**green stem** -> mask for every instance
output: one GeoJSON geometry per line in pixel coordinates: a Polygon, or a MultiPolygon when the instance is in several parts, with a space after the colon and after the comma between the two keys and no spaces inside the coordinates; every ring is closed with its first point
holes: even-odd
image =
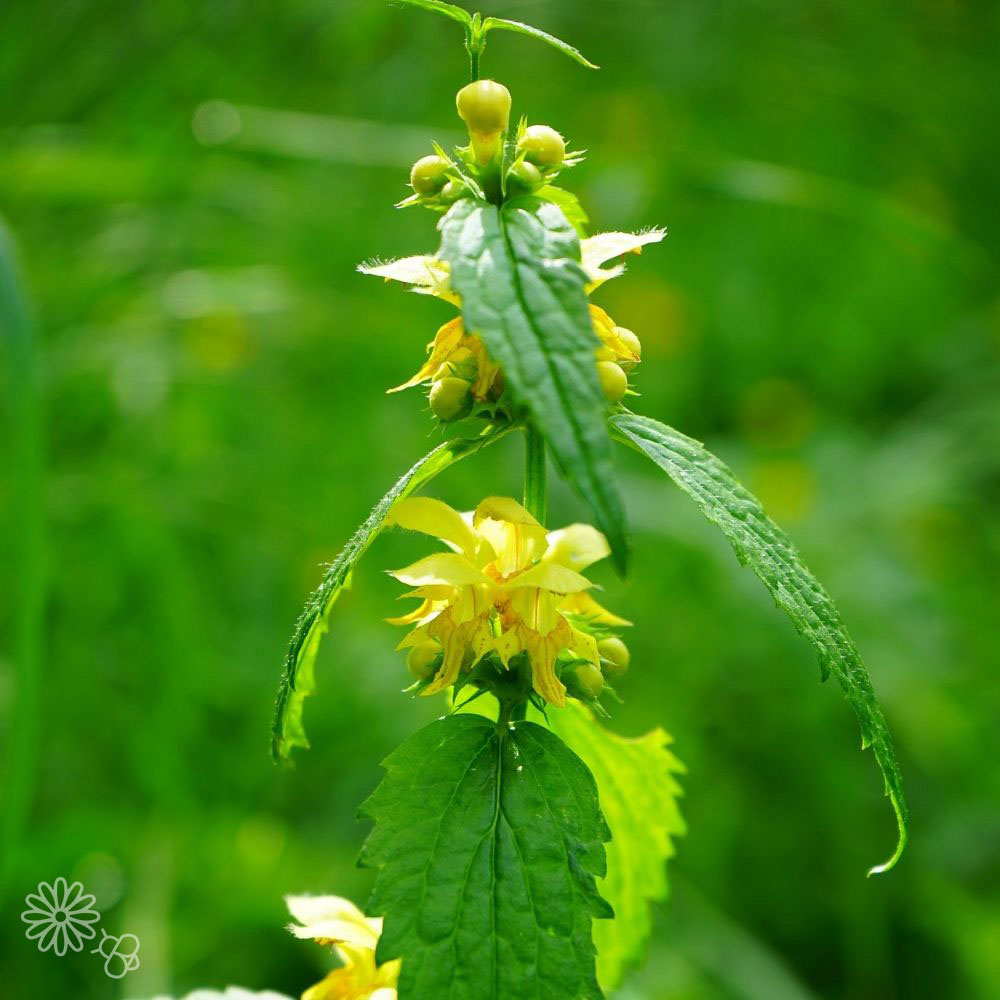
{"type": "Polygon", "coordinates": [[[526,452],[524,494],[524,506],[543,526],[547,519],[547,480],[546,449],[544,440],[539,432],[532,424],[528,424],[526,431],[526,452]]]}
{"type": "Polygon", "coordinates": [[[471,26],[467,27],[466,38],[466,46],[470,59],[470,71],[471,81],[474,82],[480,79],[480,59],[485,43],[485,37],[481,30],[481,15],[477,13],[473,15],[471,26]]]}

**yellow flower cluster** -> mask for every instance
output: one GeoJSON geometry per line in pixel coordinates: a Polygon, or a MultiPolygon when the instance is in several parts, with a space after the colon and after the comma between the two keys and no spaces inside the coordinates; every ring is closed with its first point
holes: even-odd
{"type": "MultiPolygon", "coordinates": [[[[433,411],[441,420],[450,420],[466,412],[472,402],[491,402],[499,398],[503,390],[502,374],[497,364],[490,359],[480,338],[466,331],[460,318],[455,318],[441,327],[428,347],[428,360],[409,380],[388,391],[395,392],[424,383],[431,384],[430,400],[433,411]]],[[[620,326],[599,306],[590,305],[590,316],[600,345],[594,350],[598,377],[606,399],[615,406],[628,391],[628,374],[641,359],[641,343],[632,331],[620,326]]],[[[581,262],[588,279],[587,294],[624,271],[621,265],[605,269],[604,264],[629,253],[639,253],[644,245],[662,240],[664,230],[650,230],[639,234],[607,233],[581,240],[581,262]]],[[[415,256],[386,263],[361,266],[360,271],[411,285],[416,291],[434,296],[460,306],[460,299],[451,289],[447,263],[430,256],[415,256]]]]}
{"type": "Polygon", "coordinates": [[[566,688],[557,675],[556,659],[564,650],[599,669],[601,658],[596,637],[580,627],[585,621],[607,627],[630,624],[601,607],[588,593],[593,584],[580,572],[610,553],[606,538],[594,528],[580,523],[550,533],[522,506],[510,498],[491,497],[481,502],[474,512],[463,515],[437,499],[422,497],[399,500],[390,515],[390,523],[439,538],[452,551],[434,554],[390,574],[413,589],[406,596],[421,599],[413,613],[389,620],[393,624],[414,626],[397,648],[421,648],[429,644],[440,652],[440,664],[423,693],[432,695],[455,683],[463,668],[494,651],[505,667],[519,652],[528,654],[534,690],[551,705],[565,705],[566,688]]]}
{"type": "Polygon", "coordinates": [[[298,923],[289,925],[289,929],[297,938],[314,940],[323,946],[331,948],[341,961],[341,967],[334,969],[319,983],[303,992],[301,1000],[397,1000],[397,983],[400,965],[398,960],[376,966],[375,951],[382,928],[382,918],[368,918],[349,900],[334,896],[287,896],[286,901],[290,914],[298,923]]]}

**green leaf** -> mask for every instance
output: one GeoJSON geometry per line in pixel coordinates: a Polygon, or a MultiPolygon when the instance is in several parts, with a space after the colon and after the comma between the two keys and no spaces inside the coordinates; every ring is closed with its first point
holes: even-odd
{"type": "Polygon", "coordinates": [[[470,28],[472,24],[472,16],[465,10],[455,5],[437,0],[391,0],[392,3],[411,6],[441,14],[470,28]]]}
{"type": "Polygon", "coordinates": [[[455,204],[439,224],[442,232],[441,257],[450,264],[452,289],[461,296],[465,326],[482,337],[490,354],[501,366],[515,398],[528,409],[564,476],[593,511],[598,525],[607,537],[617,566],[623,571],[628,561],[623,506],[615,482],[609,437],[605,419],[606,404],[597,379],[594,351],[598,344],[589,313],[578,237],[557,205],[532,197],[508,201],[502,209],[479,200],[464,199],[455,204]]]}
{"type": "Polygon", "coordinates": [[[283,675],[278,694],[272,731],[272,754],[276,760],[288,760],[293,747],[309,747],[302,720],[304,699],[315,692],[315,663],[320,641],[328,630],[328,620],[333,604],[349,582],[354,566],[380,532],[393,505],[398,499],[412,494],[449,466],[501,438],[516,426],[510,424],[489,428],[476,438],[453,440],[438,446],[406,472],[379,502],[327,570],[322,583],[311,596],[297,624],[286,655],[283,675]]]}
{"type": "Polygon", "coordinates": [[[402,957],[399,1000],[439,1000],[448,996],[470,1000],[510,1000],[514,997],[553,1000],[598,1000],[591,918],[612,915],[596,888],[596,877],[604,875],[607,828],[600,812],[594,779],[582,762],[552,733],[535,723],[521,722],[504,727],[476,715],[453,715],[431,724],[410,738],[384,762],[387,774],[360,814],[376,822],[361,853],[360,864],[378,869],[369,913],[385,916],[376,958],[379,963],[402,957]]]}
{"type": "Polygon", "coordinates": [[[552,184],[545,184],[534,193],[540,199],[550,201],[558,206],[577,233],[581,239],[587,236],[587,227],[590,221],[577,195],[567,190],[552,184]]]}
{"type": "Polygon", "coordinates": [[[639,738],[629,739],[617,735],[596,721],[592,713],[580,703],[571,701],[565,709],[548,711],[549,726],[588,767],[596,780],[601,808],[613,836],[607,848],[607,875],[597,886],[614,911],[614,919],[595,923],[593,930],[597,954],[597,976],[606,993],[618,988],[628,966],[639,959],[651,930],[650,903],[667,898],[666,861],[675,854],[672,839],[687,832],[677,804],[681,791],[674,775],[685,770],[668,748],[672,738],[660,727],[639,738]]]}
{"type": "Polygon", "coordinates": [[[599,67],[588,60],[574,47],[554,36],[533,26],[520,22],[491,16],[484,19],[482,32],[483,36],[492,29],[500,29],[520,33],[540,40],[557,49],[588,69],[598,69],[599,67]]]}
{"type": "Polygon", "coordinates": [[[884,777],[886,791],[895,812],[898,830],[897,847],[888,861],[869,870],[869,876],[893,868],[901,855],[908,837],[908,817],[899,770],[888,729],[866,669],[834,603],[805,565],[785,533],[765,514],[758,500],[737,481],[728,467],[696,441],[652,419],[632,414],[613,416],[611,423],[626,441],[645,454],[694,500],[704,515],[726,534],[741,564],[749,566],[769,590],[777,605],[789,615],[799,632],[811,642],[819,658],[823,680],[833,672],[860,721],[863,748],[871,747],[884,777]]]}

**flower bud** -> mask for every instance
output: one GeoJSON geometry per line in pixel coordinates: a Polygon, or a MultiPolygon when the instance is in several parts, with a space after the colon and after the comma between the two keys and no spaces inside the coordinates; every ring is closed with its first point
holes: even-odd
{"type": "Polygon", "coordinates": [[[605,675],[611,678],[620,676],[628,669],[630,662],[630,653],[627,646],[619,637],[609,637],[598,642],[597,648],[602,660],[602,669],[605,675]]]}
{"type": "Polygon", "coordinates": [[[521,194],[530,194],[543,184],[543,178],[541,173],[535,165],[525,160],[515,163],[507,173],[507,187],[508,193],[514,196],[521,194]]]}
{"type": "Polygon", "coordinates": [[[448,181],[440,191],[440,196],[442,200],[449,203],[457,200],[466,192],[467,188],[464,182],[454,179],[448,181]]]}
{"type": "Polygon", "coordinates": [[[447,376],[433,382],[430,390],[429,399],[432,411],[441,421],[448,421],[456,418],[467,406],[471,386],[470,382],[464,379],[452,376],[447,376]]]}
{"type": "Polygon", "coordinates": [[[609,361],[601,361],[597,363],[597,372],[601,388],[607,401],[613,405],[618,404],[624,396],[628,387],[628,379],[623,369],[616,363],[609,361]]]}
{"type": "Polygon", "coordinates": [[[561,166],[565,156],[566,147],[564,139],[557,131],[546,125],[533,125],[526,128],[518,143],[518,151],[523,152],[527,160],[539,166],[553,168],[561,166]]]}
{"type": "Polygon", "coordinates": [[[407,656],[407,667],[412,676],[419,681],[428,680],[435,674],[442,660],[442,648],[437,642],[429,641],[412,647],[407,656]]]}
{"type": "Polygon", "coordinates": [[[562,679],[570,692],[591,700],[598,698],[604,687],[604,678],[599,668],[588,662],[575,664],[564,671],[562,679]]]}
{"type": "Polygon", "coordinates": [[[507,130],[511,105],[511,96],[506,87],[492,80],[478,80],[463,87],[456,96],[456,103],[458,114],[466,124],[470,132],[485,136],[507,130]]]}
{"type": "Polygon", "coordinates": [[[419,195],[429,195],[439,192],[445,185],[447,180],[446,173],[450,165],[446,159],[436,155],[428,155],[416,161],[411,169],[410,178],[410,183],[414,191],[419,195]]]}
{"type": "Polygon", "coordinates": [[[627,363],[633,365],[637,363],[641,360],[642,349],[640,340],[635,333],[628,329],[620,326],[614,326],[614,334],[627,350],[634,355],[636,360],[627,363]]]}

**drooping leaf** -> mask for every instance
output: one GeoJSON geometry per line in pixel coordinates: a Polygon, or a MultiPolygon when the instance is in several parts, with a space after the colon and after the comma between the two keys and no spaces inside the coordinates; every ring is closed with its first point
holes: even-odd
{"type": "Polygon", "coordinates": [[[612,915],[596,888],[596,878],[604,875],[607,828],[600,812],[594,780],[584,764],[551,731],[528,721],[504,728],[478,715],[453,715],[431,724],[410,738],[385,761],[386,776],[360,812],[376,823],[361,853],[360,864],[378,869],[369,913],[385,917],[376,961],[402,958],[399,1000],[439,1000],[449,996],[466,1000],[508,1000],[518,997],[552,1000],[599,1000],[591,932],[592,918],[612,915]]]}
{"type": "Polygon", "coordinates": [[[320,641],[328,630],[328,619],[332,606],[344,588],[348,586],[353,568],[383,527],[387,516],[396,501],[416,491],[449,466],[499,439],[512,430],[514,424],[489,428],[479,437],[450,441],[438,446],[406,472],[379,502],[327,570],[322,582],[310,598],[297,624],[286,655],[283,674],[278,694],[272,731],[272,754],[276,760],[288,760],[293,747],[309,747],[302,720],[304,699],[315,692],[315,663],[320,641]]]}
{"type": "Polygon", "coordinates": [[[623,508],[614,475],[609,437],[605,419],[606,405],[597,378],[594,355],[598,343],[589,314],[578,236],[557,205],[531,197],[514,199],[500,208],[480,200],[464,199],[456,203],[440,223],[443,238],[440,256],[450,264],[452,289],[461,296],[465,327],[483,338],[490,354],[499,364],[516,399],[528,409],[538,430],[543,434],[561,472],[594,513],[597,524],[609,540],[617,567],[623,571],[628,560],[623,508]]]}
{"type": "Polygon", "coordinates": [[[871,875],[891,869],[900,858],[908,837],[908,814],[902,788],[902,781],[888,729],[865,667],[835,604],[806,566],[785,533],[766,515],[758,500],[737,481],[730,469],[700,443],[652,419],[629,413],[612,417],[611,424],[627,441],[659,466],[696,503],[703,514],[726,534],[741,564],[749,566],[769,590],[777,605],[788,614],[798,630],[811,642],[818,656],[824,681],[832,671],[860,721],[863,748],[872,748],[884,778],[886,791],[895,812],[898,830],[897,847],[888,861],[869,870],[871,875]]]}
{"type": "Polygon", "coordinates": [[[460,7],[440,0],[390,0],[395,4],[412,6],[440,14],[458,22],[469,28],[472,24],[472,17],[467,11],[460,7]]]}
{"type": "Polygon", "coordinates": [[[650,903],[667,898],[666,861],[675,854],[672,839],[686,833],[677,801],[681,791],[675,775],[685,770],[668,748],[672,738],[660,727],[634,740],[622,737],[602,726],[585,706],[571,701],[565,709],[548,711],[549,726],[589,768],[597,784],[600,805],[612,835],[607,851],[607,875],[597,886],[616,914],[613,919],[595,922],[593,930],[597,953],[597,976],[606,993],[618,988],[628,966],[640,958],[651,929],[650,903]]]}
{"type": "Polygon", "coordinates": [[[484,19],[482,32],[484,36],[489,30],[500,29],[520,33],[538,39],[555,48],[575,61],[587,68],[598,69],[599,67],[584,57],[576,48],[556,37],[540,29],[521,22],[491,16],[484,19]]]}

